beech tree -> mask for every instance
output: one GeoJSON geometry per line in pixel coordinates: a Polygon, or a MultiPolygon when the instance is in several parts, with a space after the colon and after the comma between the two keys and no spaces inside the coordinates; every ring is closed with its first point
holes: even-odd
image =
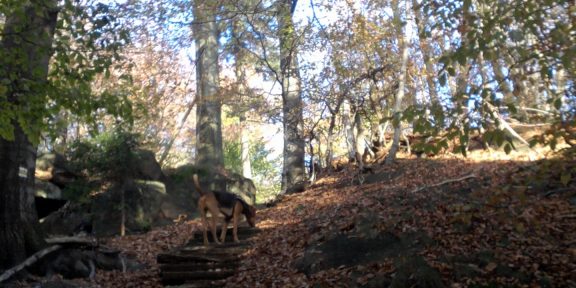
{"type": "Polygon", "coordinates": [[[283,153],[284,161],[282,173],[282,193],[292,193],[302,191],[306,180],[304,167],[305,145],[303,131],[303,117],[302,112],[303,108],[297,58],[297,37],[292,17],[297,4],[297,0],[279,0],[276,5],[278,10],[277,12],[278,30],[280,50],[280,80],[282,92],[284,139],[284,146],[283,153]]]}
{"type": "Polygon", "coordinates": [[[198,102],[197,107],[197,144],[196,163],[207,168],[217,167],[224,167],[223,156],[221,121],[221,110],[222,100],[219,94],[219,66],[218,57],[219,53],[218,46],[218,26],[216,14],[220,7],[212,2],[208,1],[195,0],[193,9],[194,17],[193,32],[194,30],[194,40],[196,48],[196,74],[198,102]]]}
{"type": "Polygon", "coordinates": [[[106,5],[85,3],[81,8],[66,0],[60,8],[57,1],[47,0],[15,1],[9,5],[0,5],[0,13],[6,18],[0,34],[0,162],[0,249],[0,269],[8,268],[18,263],[44,246],[43,237],[37,227],[38,218],[35,211],[33,190],[36,152],[41,132],[48,130],[51,122],[49,118],[61,109],[68,109],[75,114],[90,117],[91,111],[113,107],[119,116],[129,121],[129,106],[124,100],[107,93],[94,95],[89,83],[96,74],[105,73],[117,57],[117,51],[128,41],[127,35],[115,22],[106,5]]]}
{"type": "Polygon", "coordinates": [[[19,5],[7,15],[0,45],[0,78],[2,82],[0,97],[2,138],[0,139],[0,211],[2,216],[0,220],[0,248],[3,252],[0,256],[0,269],[5,269],[24,260],[27,256],[39,250],[44,243],[37,227],[37,217],[33,203],[33,193],[36,152],[36,147],[33,141],[37,142],[38,132],[33,130],[39,125],[35,121],[41,120],[25,112],[34,109],[42,108],[43,89],[47,78],[49,60],[52,54],[51,49],[58,14],[57,1],[34,1],[19,5]]]}

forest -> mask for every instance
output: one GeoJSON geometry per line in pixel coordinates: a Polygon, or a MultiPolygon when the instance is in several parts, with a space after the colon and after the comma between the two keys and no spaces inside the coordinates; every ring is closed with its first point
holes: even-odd
{"type": "Polygon", "coordinates": [[[123,0],[0,0],[0,287],[576,287],[576,6],[572,0],[123,0]],[[221,192],[231,196],[232,205],[224,201],[221,192]]]}

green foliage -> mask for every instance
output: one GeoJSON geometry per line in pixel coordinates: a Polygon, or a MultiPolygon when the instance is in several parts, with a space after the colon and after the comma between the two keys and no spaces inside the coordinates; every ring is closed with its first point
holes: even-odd
{"type": "Polygon", "coordinates": [[[66,185],[66,186],[62,191],[63,198],[72,201],[76,203],[89,203],[90,199],[90,193],[95,190],[99,188],[101,183],[97,182],[90,182],[84,179],[80,179],[66,185]]]}
{"type": "Polygon", "coordinates": [[[114,181],[118,181],[126,177],[131,177],[136,167],[132,167],[137,163],[135,151],[138,146],[138,135],[125,131],[118,127],[116,130],[103,133],[91,139],[77,141],[72,144],[70,150],[70,156],[72,164],[76,169],[80,170],[84,169],[90,176],[103,178],[114,181]]]}
{"type": "MultiPolygon", "coordinates": [[[[452,92],[452,102],[454,106],[447,111],[450,121],[445,136],[449,139],[460,139],[461,146],[456,149],[464,154],[466,139],[471,132],[485,130],[492,134],[483,136],[485,141],[494,143],[509,153],[514,147],[512,141],[500,127],[489,127],[492,122],[498,124],[499,116],[495,111],[510,118],[522,119],[523,115],[518,111],[525,106],[520,99],[527,99],[528,95],[518,94],[527,92],[515,87],[506,89],[509,80],[515,85],[530,78],[527,71],[535,70],[546,88],[539,88],[538,95],[533,95],[536,104],[540,100],[535,97],[544,98],[550,108],[553,123],[557,126],[574,117],[574,109],[565,100],[571,93],[559,90],[557,75],[562,71],[567,79],[574,79],[573,61],[576,57],[574,27],[568,15],[574,11],[572,1],[565,0],[553,1],[502,1],[490,0],[468,1],[446,1],[424,3],[424,11],[431,17],[440,20],[433,23],[432,29],[439,29],[456,35],[452,49],[445,52],[439,59],[440,66],[438,81],[441,86],[447,86],[449,78],[464,73],[480,76],[482,80],[470,79],[468,75],[455,80],[469,82],[452,92]],[[499,63],[508,75],[495,77],[485,71],[495,63],[499,63]],[[512,99],[502,99],[502,95],[511,95],[513,91],[512,99]]],[[[547,144],[554,149],[558,143],[559,138],[574,138],[574,131],[564,130],[573,134],[549,132],[547,137],[536,138],[530,144],[547,144]]],[[[440,131],[422,127],[426,131],[436,134],[440,131]]]]}
{"type": "MultiPolygon", "coordinates": [[[[265,147],[265,143],[261,140],[260,140],[250,143],[250,158],[253,176],[253,180],[258,190],[257,197],[257,202],[261,202],[272,197],[278,193],[280,188],[279,170],[282,164],[280,156],[271,159],[274,151],[265,147]]],[[[237,141],[225,141],[224,146],[224,162],[227,169],[237,173],[241,174],[242,170],[241,151],[241,144],[237,141]]]]}
{"type": "MultiPolygon", "coordinates": [[[[32,142],[37,142],[41,131],[55,131],[50,127],[51,122],[47,121],[51,115],[56,115],[63,107],[88,122],[93,122],[96,111],[109,113],[123,120],[131,121],[131,106],[125,95],[92,89],[92,81],[98,76],[109,77],[110,69],[120,58],[119,52],[129,41],[129,34],[115,16],[113,7],[90,0],[81,2],[70,0],[64,0],[58,8],[58,17],[52,47],[53,54],[45,51],[46,55],[52,55],[47,79],[22,77],[19,71],[25,71],[30,60],[23,47],[16,46],[9,49],[0,50],[0,57],[3,61],[0,74],[0,138],[13,139],[13,124],[17,121],[32,142]],[[16,96],[26,101],[14,101],[16,94],[22,94],[26,96],[16,96]]],[[[12,19],[25,19],[28,7],[37,12],[43,10],[33,5],[48,5],[44,2],[14,1],[1,1],[0,14],[12,19]]],[[[32,75],[42,75],[44,67],[33,67],[32,75]]],[[[124,81],[130,81],[125,77],[119,77],[124,81]]],[[[15,27],[16,32],[25,30],[15,27]]],[[[18,40],[19,34],[13,37],[18,40]]],[[[38,51],[44,49],[40,45],[38,51]]]]}
{"type": "Polygon", "coordinates": [[[223,149],[224,157],[224,163],[226,168],[231,171],[235,173],[242,174],[241,144],[237,141],[224,141],[223,149]]]}

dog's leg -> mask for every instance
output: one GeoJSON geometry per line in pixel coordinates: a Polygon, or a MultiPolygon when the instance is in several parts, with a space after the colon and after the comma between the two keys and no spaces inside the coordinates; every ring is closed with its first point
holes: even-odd
{"type": "Polygon", "coordinates": [[[203,237],[204,245],[206,246],[209,244],[208,239],[207,231],[208,227],[208,222],[206,218],[206,207],[205,198],[200,198],[200,199],[198,202],[198,207],[201,215],[201,219],[203,224],[203,237]]]}
{"type": "Polygon", "coordinates": [[[220,211],[218,207],[218,205],[216,201],[207,201],[207,206],[209,211],[210,211],[212,218],[210,224],[211,222],[211,232],[215,242],[220,245],[220,241],[218,239],[216,229],[217,229],[216,224],[217,217],[219,216],[220,211]]]}
{"type": "Polygon", "coordinates": [[[226,218],[225,216],[222,222],[222,229],[220,239],[221,243],[223,243],[225,242],[225,238],[227,233],[227,229],[228,227],[229,221],[226,220],[226,218]]]}
{"type": "Polygon", "coordinates": [[[236,202],[233,211],[233,234],[234,242],[239,242],[238,236],[237,234],[239,221],[243,211],[242,212],[243,207],[241,203],[240,202],[236,202]]]}

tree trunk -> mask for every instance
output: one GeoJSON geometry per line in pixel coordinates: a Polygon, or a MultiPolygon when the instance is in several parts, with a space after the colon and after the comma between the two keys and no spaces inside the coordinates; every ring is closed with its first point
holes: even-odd
{"type": "Polygon", "coordinates": [[[243,114],[240,116],[241,150],[242,172],[243,177],[250,179],[253,177],[251,164],[250,147],[250,139],[247,127],[246,118],[243,114]]]}
{"type": "MultiPolygon", "coordinates": [[[[18,119],[19,121],[12,121],[14,139],[0,139],[0,252],[0,270],[6,269],[21,262],[45,245],[43,238],[37,226],[38,219],[34,205],[34,175],[36,155],[36,144],[39,138],[38,129],[40,119],[18,119]],[[27,126],[20,126],[25,122],[27,126]]],[[[43,105],[44,85],[47,77],[49,60],[52,53],[51,49],[57,17],[57,0],[24,2],[6,18],[0,49],[0,79],[9,80],[5,97],[0,98],[22,110],[32,109],[31,105],[43,105]]],[[[0,114],[6,113],[0,109],[0,114]]],[[[1,102],[0,107],[5,107],[1,102]]]]}
{"type": "Polygon", "coordinates": [[[303,191],[306,177],[304,163],[305,146],[303,134],[303,109],[302,105],[300,81],[298,73],[298,69],[296,51],[296,40],[295,29],[292,18],[297,1],[295,0],[280,0],[278,3],[278,19],[280,48],[281,86],[282,90],[283,110],[284,144],[283,154],[282,193],[293,193],[303,191]]]}
{"type": "MultiPolygon", "coordinates": [[[[411,25],[406,25],[406,30],[404,34],[402,34],[402,26],[397,27],[397,33],[402,53],[401,64],[398,89],[395,99],[394,112],[394,119],[393,123],[394,127],[394,134],[393,143],[389,153],[385,161],[386,164],[392,164],[396,157],[396,154],[399,148],[399,142],[402,130],[401,123],[402,101],[404,97],[404,91],[406,83],[406,75],[408,59],[409,41],[409,36],[411,33],[410,29],[411,25]]],[[[398,2],[400,0],[394,0],[394,17],[398,20],[394,23],[401,23],[400,18],[400,6],[398,2]]],[[[408,16],[409,6],[408,0],[406,0],[406,16],[408,16]]]]}
{"type": "Polygon", "coordinates": [[[356,154],[356,144],[355,146],[356,141],[354,131],[354,124],[352,119],[353,115],[349,102],[346,98],[343,102],[343,107],[342,120],[344,128],[346,143],[347,148],[348,152],[348,158],[350,162],[355,158],[356,154]]]}
{"type": "Polygon", "coordinates": [[[355,142],[355,159],[358,165],[360,173],[364,170],[365,165],[364,164],[363,154],[366,148],[368,148],[366,144],[366,134],[364,129],[363,124],[362,118],[359,112],[357,111],[354,118],[355,142]]]}
{"type": "Polygon", "coordinates": [[[333,146],[334,130],[336,122],[336,116],[335,111],[330,110],[331,113],[329,126],[328,129],[326,142],[326,153],[325,157],[326,165],[327,169],[331,170],[332,168],[333,154],[334,153],[333,146]]]}
{"type": "Polygon", "coordinates": [[[415,17],[416,26],[419,37],[419,43],[423,57],[424,63],[424,70],[425,78],[427,83],[429,94],[431,101],[434,105],[439,105],[440,101],[438,96],[436,84],[434,77],[436,73],[432,62],[431,55],[432,53],[426,36],[424,33],[425,29],[428,19],[423,14],[416,0],[413,0],[413,9],[415,17]]]}
{"type": "Polygon", "coordinates": [[[215,15],[218,7],[214,7],[207,1],[195,0],[193,9],[194,17],[193,29],[196,48],[196,72],[198,100],[197,107],[197,144],[196,163],[209,171],[224,167],[223,158],[223,149],[221,125],[221,108],[222,102],[219,96],[219,76],[218,53],[218,29],[215,15]]]}
{"type": "MultiPolygon", "coordinates": [[[[247,54],[244,50],[245,48],[244,41],[241,37],[241,32],[246,30],[246,28],[237,16],[232,24],[233,51],[235,62],[236,89],[240,105],[239,106],[240,121],[239,125],[240,129],[241,152],[242,174],[245,177],[251,179],[252,177],[252,172],[250,152],[250,140],[248,128],[246,121],[246,115],[247,109],[243,98],[248,90],[246,86],[246,70],[249,66],[247,54]]],[[[255,3],[249,1],[246,3],[251,9],[255,3]]]]}

